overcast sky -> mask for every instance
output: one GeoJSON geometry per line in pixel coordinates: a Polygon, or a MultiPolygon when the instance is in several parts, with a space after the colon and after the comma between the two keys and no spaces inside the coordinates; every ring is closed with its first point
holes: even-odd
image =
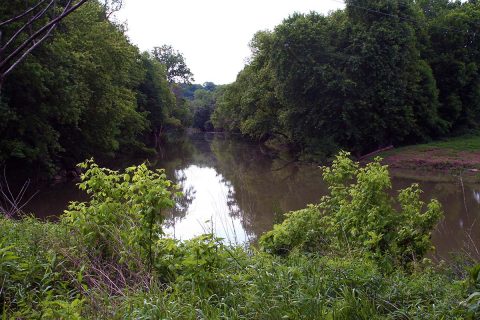
{"type": "Polygon", "coordinates": [[[195,75],[195,83],[203,83],[207,81],[211,81],[217,84],[226,84],[234,81],[238,72],[243,68],[246,59],[250,54],[248,44],[255,33],[260,30],[272,29],[284,19],[294,12],[302,12],[306,13],[313,11],[324,13],[343,7],[341,1],[337,0],[209,0],[202,1],[192,0],[124,0],[124,7],[118,15],[119,20],[127,22],[129,38],[142,50],[149,50],[155,46],[169,44],[184,54],[187,64],[195,75]]]}

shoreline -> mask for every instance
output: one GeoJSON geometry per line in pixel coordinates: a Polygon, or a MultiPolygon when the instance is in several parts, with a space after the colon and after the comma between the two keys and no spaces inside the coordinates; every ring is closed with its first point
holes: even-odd
{"type": "Polygon", "coordinates": [[[392,169],[409,170],[448,173],[471,175],[475,175],[480,173],[480,135],[469,135],[454,138],[442,141],[438,141],[426,144],[413,145],[393,149],[376,154],[362,159],[362,162],[368,162],[372,160],[377,156],[383,157],[383,163],[387,165],[392,169]]]}

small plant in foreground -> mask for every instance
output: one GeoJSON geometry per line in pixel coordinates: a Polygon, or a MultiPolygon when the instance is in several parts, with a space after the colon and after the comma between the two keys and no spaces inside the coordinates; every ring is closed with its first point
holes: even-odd
{"type": "Polygon", "coordinates": [[[461,304],[468,309],[469,315],[472,319],[476,319],[480,318],[480,264],[470,269],[470,273],[469,284],[471,293],[468,298],[461,304]]]}
{"type": "Polygon", "coordinates": [[[78,166],[87,171],[82,175],[79,187],[90,195],[90,201],[86,203],[73,202],[61,219],[64,224],[79,232],[91,253],[95,252],[102,257],[117,259],[121,263],[125,262],[130,254],[140,252],[150,269],[154,263],[154,254],[153,245],[162,236],[163,232],[161,225],[164,218],[161,212],[174,207],[174,197],[178,189],[166,176],[164,170],[150,171],[145,164],[126,168],[123,173],[105,168],[101,168],[92,160],[88,160],[78,166]]]}

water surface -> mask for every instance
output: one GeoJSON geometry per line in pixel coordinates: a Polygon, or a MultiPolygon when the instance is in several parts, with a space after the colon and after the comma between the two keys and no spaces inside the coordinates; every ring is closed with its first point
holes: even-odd
{"type": "MultiPolygon", "coordinates": [[[[177,208],[168,215],[165,228],[167,233],[179,239],[187,239],[206,232],[212,232],[232,243],[254,242],[263,233],[271,229],[273,224],[281,221],[285,212],[303,208],[310,203],[316,203],[328,190],[322,179],[318,165],[296,163],[275,154],[264,147],[220,134],[195,134],[161,151],[157,157],[149,160],[154,167],[165,168],[169,177],[181,186],[184,195],[178,202],[177,208]]],[[[424,192],[422,197],[426,200],[435,197],[442,203],[446,216],[438,226],[433,238],[439,256],[444,257],[450,252],[464,251],[479,257],[476,247],[480,247],[480,226],[477,220],[480,214],[480,185],[476,178],[465,180],[445,172],[437,173],[408,172],[396,170],[392,172],[393,179],[393,193],[414,183],[419,183],[424,192]]],[[[69,201],[85,199],[72,182],[41,189],[39,195],[29,204],[29,210],[42,217],[61,214],[69,201]]],[[[139,159],[131,162],[143,162],[139,159]]]]}

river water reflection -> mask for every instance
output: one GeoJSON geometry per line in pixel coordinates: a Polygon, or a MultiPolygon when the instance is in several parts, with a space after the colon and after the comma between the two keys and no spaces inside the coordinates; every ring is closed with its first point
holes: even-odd
{"type": "MultiPolygon", "coordinates": [[[[232,243],[254,242],[263,233],[271,229],[274,223],[281,221],[284,212],[303,208],[310,203],[316,203],[327,191],[318,166],[294,163],[273,154],[263,147],[220,134],[196,134],[187,137],[182,141],[164,150],[154,159],[149,160],[155,168],[165,168],[169,177],[177,182],[183,190],[184,195],[178,202],[177,208],[167,216],[166,229],[167,233],[179,239],[187,239],[206,232],[212,232],[232,243]]],[[[438,226],[433,238],[438,254],[444,258],[449,252],[457,252],[463,250],[480,257],[475,247],[480,247],[480,222],[476,222],[480,214],[480,183],[476,182],[463,182],[457,177],[443,173],[420,174],[419,172],[404,172],[392,170],[394,192],[415,182],[419,183],[424,191],[423,196],[425,200],[435,196],[442,204],[445,211],[445,218],[438,226]]],[[[67,202],[84,198],[71,183],[44,189],[30,205],[29,209],[41,216],[60,214],[66,206],[67,202]]]]}

